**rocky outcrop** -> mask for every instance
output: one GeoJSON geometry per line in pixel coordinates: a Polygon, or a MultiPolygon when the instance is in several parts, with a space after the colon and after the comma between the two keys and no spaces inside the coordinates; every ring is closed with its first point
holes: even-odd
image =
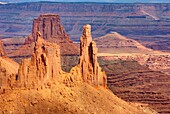
{"type": "Polygon", "coordinates": [[[72,86],[76,83],[74,82],[82,82],[82,81],[87,83],[95,87],[101,86],[105,88],[106,88],[107,84],[107,78],[105,72],[102,71],[101,68],[98,63],[97,58],[97,52],[98,50],[94,41],[92,41],[91,30],[91,26],[89,25],[85,25],[83,28],[83,34],[81,38],[80,39],[80,57],[79,64],[71,69],[70,72],[71,73],[66,74],[66,78],[64,79],[64,83],[68,86],[72,86]]]}
{"type": "Polygon", "coordinates": [[[58,81],[60,80],[61,82],[61,78],[59,75],[61,70],[60,63],[60,51],[59,46],[53,43],[45,42],[41,37],[40,32],[37,32],[37,39],[35,45],[34,52],[31,59],[23,59],[20,66],[18,75],[19,77],[19,85],[22,87],[33,88],[41,86],[43,87],[45,84],[45,86],[50,84],[52,80],[58,76],[58,81]]]}
{"type": "Polygon", "coordinates": [[[97,60],[97,54],[98,48],[97,50],[96,44],[93,40],[92,42],[91,30],[91,26],[89,25],[87,25],[83,27],[83,34],[81,38],[80,39],[81,43],[80,44],[80,63],[79,63],[81,70],[83,80],[88,83],[96,86],[101,85],[105,87],[106,87],[107,81],[107,80],[105,72],[102,72],[97,60]]]}
{"type": "Polygon", "coordinates": [[[46,15],[41,15],[36,19],[34,19],[33,28],[33,29],[32,33],[34,38],[35,38],[35,33],[36,35],[37,31],[40,31],[42,33],[42,37],[47,40],[51,38],[57,38],[57,40],[61,40],[66,39],[69,43],[70,39],[68,35],[65,31],[64,27],[62,25],[60,20],[60,16],[58,15],[48,14],[46,15]]]}
{"type": "Polygon", "coordinates": [[[5,54],[4,47],[3,49],[3,44],[0,38],[0,56],[4,56],[5,54]]]}

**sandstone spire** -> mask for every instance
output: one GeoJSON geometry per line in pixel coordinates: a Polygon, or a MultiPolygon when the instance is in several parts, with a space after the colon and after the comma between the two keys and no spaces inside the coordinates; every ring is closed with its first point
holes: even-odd
{"type": "Polygon", "coordinates": [[[91,30],[91,26],[89,25],[85,25],[83,28],[83,34],[81,38],[80,39],[81,43],[80,41],[80,66],[83,80],[88,83],[92,85],[99,86],[97,85],[101,85],[105,87],[106,87],[107,81],[106,75],[105,72],[102,72],[97,60],[97,50],[98,52],[96,45],[96,44],[93,40],[92,42],[91,30]]]}
{"type": "Polygon", "coordinates": [[[54,78],[57,78],[58,81],[61,81],[61,77],[59,75],[61,70],[60,57],[60,51],[59,46],[53,43],[45,42],[44,39],[41,38],[41,36],[40,32],[37,32],[37,37],[35,45],[34,52],[31,59],[23,59],[20,66],[19,71],[19,84],[21,87],[34,88],[42,86],[46,86],[50,83],[51,83],[54,78]]]}

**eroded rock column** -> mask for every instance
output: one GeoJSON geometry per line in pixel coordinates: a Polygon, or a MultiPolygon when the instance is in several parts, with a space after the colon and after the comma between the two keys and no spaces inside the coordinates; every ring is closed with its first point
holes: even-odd
{"type": "Polygon", "coordinates": [[[98,50],[96,46],[96,44],[93,40],[92,42],[91,30],[91,26],[89,25],[85,25],[83,28],[83,34],[81,38],[80,39],[80,64],[79,62],[81,69],[81,70],[83,81],[88,83],[92,85],[98,86],[100,85],[106,87],[107,81],[105,72],[102,72],[101,68],[98,63],[97,58],[97,54],[98,50]]]}
{"type": "Polygon", "coordinates": [[[37,32],[37,39],[35,45],[34,52],[31,59],[23,59],[20,66],[19,71],[19,83],[21,87],[35,88],[38,87],[50,84],[53,80],[54,78],[58,80],[56,81],[61,81],[60,70],[61,72],[60,54],[60,50],[59,46],[53,43],[45,42],[44,39],[41,38],[41,36],[40,32],[37,32]]]}

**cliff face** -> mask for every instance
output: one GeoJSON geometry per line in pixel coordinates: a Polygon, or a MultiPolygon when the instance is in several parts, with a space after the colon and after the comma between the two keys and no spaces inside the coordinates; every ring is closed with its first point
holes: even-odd
{"type": "Polygon", "coordinates": [[[135,61],[139,63],[139,64],[147,67],[155,71],[159,71],[170,74],[169,70],[170,68],[170,54],[168,53],[164,53],[160,54],[152,54],[154,55],[146,54],[127,54],[117,55],[105,56],[101,57],[107,60],[115,60],[130,61],[135,61]]]}

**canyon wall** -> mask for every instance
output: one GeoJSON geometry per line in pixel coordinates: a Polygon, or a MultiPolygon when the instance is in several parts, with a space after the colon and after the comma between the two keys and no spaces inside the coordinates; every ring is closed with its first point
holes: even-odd
{"type": "Polygon", "coordinates": [[[110,33],[114,31],[139,41],[146,46],[153,49],[163,50],[167,51],[170,49],[169,45],[169,31],[170,27],[169,23],[170,17],[169,19],[170,11],[170,4],[166,3],[166,4],[111,4],[101,3],[100,4],[94,3],[56,3],[43,2],[39,3],[32,3],[12,4],[0,5],[0,27],[1,25],[0,31],[1,37],[6,38],[11,37],[26,36],[31,33],[33,19],[43,13],[47,13],[60,14],[62,23],[65,28],[66,32],[70,35],[73,41],[79,41],[80,35],[81,37],[82,26],[88,23],[93,25],[92,33],[94,38],[110,33]]]}

